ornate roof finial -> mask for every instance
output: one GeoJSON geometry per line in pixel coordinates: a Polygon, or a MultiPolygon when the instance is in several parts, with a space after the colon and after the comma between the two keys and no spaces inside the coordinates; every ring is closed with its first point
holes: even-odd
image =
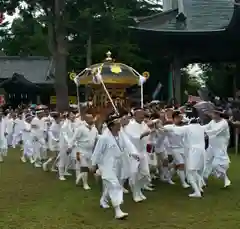
{"type": "Polygon", "coordinates": [[[109,50],[106,54],[106,56],[107,56],[105,60],[108,61],[112,61],[112,57],[111,56],[112,54],[109,50]]]}

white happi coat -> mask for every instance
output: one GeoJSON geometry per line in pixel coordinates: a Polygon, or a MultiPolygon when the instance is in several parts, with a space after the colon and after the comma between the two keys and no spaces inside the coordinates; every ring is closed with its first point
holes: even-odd
{"type": "Polygon", "coordinates": [[[139,154],[136,148],[130,140],[128,136],[125,132],[125,127],[122,127],[119,133],[120,137],[123,139],[126,144],[124,150],[126,154],[123,155],[122,160],[122,166],[121,179],[123,179],[123,180],[128,178],[132,175],[131,174],[137,173],[139,165],[139,159],[138,161],[139,155],[139,154]]]}
{"type": "Polygon", "coordinates": [[[22,137],[24,149],[24,155],[28,156],[29,157],[33,156],[34,152],[33,139],[33,135],[31,131],[31,123],[25,122],[24,120],[22,132],[22,137]]]}
{"type": "Polygon", "coordinates": [[[204,130],[201,126],[201,125],[197,123],[195,124],[191,124],[181,127],[185,129],[185,137],[184,141],[185,149],[185,154],[186,170],[194,170],[203,171],[204,167],[205,159],[205,145],[204,130]]]}
{"type": "Polygon", "coordinates": [[[171,125],[165,125],[164,128],[165,129],[167,130],[168,148],[168,149],[171,153],[174,159],[174,163],[177,165],[186,163],[185,162],[184,156],[185,150],[184,140],[185,136],[185,128],[182,127],[184,126],[177,126],[173,124],[169,124],[171,125]]]}
{"type": "Polygon", "coordinates": [[[0,122],[0,153],[2,153],[2,154],[6,155],[8,147],[6,134],[7,132],[6,120],[3,117],[0,122]]]}
{"type": "Polygon", "coordinates": [[[75,123],[71,121],[68,119],[66,119],[63,123],[60,130],[59,141],[60,152],[60,156],[64,156],[64,158],[67,158],[67,154],[66,153],[69,147],[70,148],[71,148],[70,139],[72,139],[75,129],[75,123]]]}
{"type": "Polygon", "coordinates": [[[42,126],[43,130],[44,133],[43,133],[45,141],[46,141],[47,138],[48,140],[48,131],[50,127],[51,123],[51,122],[50,118],[46,116],[47,117],[42,117],[41,119],[43,122],[43,128],[42,126]]]}
{"type": "Polygon", "coordinates": [[[207,150],[207,160],[212,162],[213,167],[217,167],[218,165],[223,166],[225,166],[227,170],[230,160],[227,152],[230,136],[228,123],[225,119],[221,119],[218,123],[214,120],[213,120],[208,124],[204,126],[203,126],[205,131],[209,138],[209,146],[207,150]]]}
{"type": "Polygon", "coordinates": [[[105,130],[103,134],[99,136],[98,140],[93,153],[91,160],[93,166],[98,165],[99,170],[105,187],[111,200],[113,206],[119,206],[123,201],[123,192],[121,183],[122,175],[122,159],[126,153],[124,149],[127,148],[127,144],[124,140],[120,135],[118,137],[114,137],[110,131],[105,130]]]}
{"type": "Polygon", "coordinates": [[[12,145],[14,146],[19,143],[22,139],[22,131],[24,127],[24,121],[21,119],[17,118],[14,120],[13,129],[13,140],[12,138],[13,143],[12,145]]]}
{"type": "Polygon", "coordinates": [[[12,144],[13,130],[14,125],[14,121],[11,117],[10,119],[7,115],[7,117],[5,117],[6,127],[7,137],[7,141],[8,145],[11,145],[12,144]]]}
{"type": "Polygon", "coordinates": [[[39,150],[43,147],[44,148],[46,147],[45,136],[45,124],[44,119],[40,119],[36,116],[35,116],[32,121],[31,124],[37,126],[32,128],[32,133],[34,137],[34,144],[36,145],[36,149],[39,150]]]}
{"type": "Polygon", "coordinates": [[[93,151],[96,142],[98,137],[98,131],[94,125],[90,126],[84,121],[80,122],[78,122],[78,126],[76,128],[73,136],[70,140],[69,145],[70,148],[72,148],[72,152],[71,155],[74,160],[76,160],[77,153],[80,153],[80,163],[81,167],[88,167],[91,165],[91,161],[90,161],[93,151]]]}
{"type": "Polygon", "coordinates": [[[59,141],[61,125],[60,123],[56,123],[56,122],[57,121],[53,120],[50,127],[48,131],[48,144],[50,151],[54,152],[58,152],[60,148],[59,147],[59,141]]]}
{"type": "Polygon", "coordinates": [[[147,178],[146,182],[148,182],[147,180],[151,179],[150,178],[149,163],[148,165],[149,160],[148,155],[146,148],[148,140],[148,137],[146,137],[142,139],[140,139],[140,136],[145,132],[149,130],[149,129],[145,122],[139,123],[138,124],[135,120],[131,120],[128,125],[125,126],[124,131],[127,135],[131,142],[135,147],[138,152],[140,161],[139,162],[139,168],[138,166],[139,172],[139,179],[144,178],[142,177],[147,177],[147,178]]]}
{"type": "Polygon", "coordinates": [[[162,153],[166,151],[164,142],[165,142],[166,137],[166,133],[158,131],[157,131],[152,134],[155,136],[153,136],[155,139],[155,152],[158,153],[162,153]]]}

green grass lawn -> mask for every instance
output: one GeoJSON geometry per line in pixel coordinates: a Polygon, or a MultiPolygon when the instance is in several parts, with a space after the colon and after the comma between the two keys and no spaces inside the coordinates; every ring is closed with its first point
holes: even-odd
{"type": "Polygon", "coordinates": [[[117,221],[113,218],[113,214],[112,210],[103,210],[99,208],[100,185],[96,185],[94,180],[91,185],[93,190],[87,192],[78,187],[75,187],[73,178],[65,182],[57,181],[55,173],[45,173],[40,169],[35,169],[29,164],[22,164],[19,159],[19,155],[17,151],[11,151],[3,164],[0,164],[0,229],[77,229],[108,229],[112,228],[117,229],[150,229],[154,228],[165,229],[240,229],[240,178],[239,173],[240,157],[232,156],[232,162],[230,170],[230,177],[233,183],[232,187],[227,190],[222,189],[223,184],[219,181],[211,180],[208,187],[205,192],[204,198],[200,199],[190,199],[186,196],[191,190],[183,190],[180,185],[170,186],[165,184],[159,183],[155,192],[145,193],[148,198],[146,202],[137,204],[132,202],[130,194],[125,196],[125,202],[123,205],[123,210],[129,213],[129,218],[125,221],[117,221]]]}

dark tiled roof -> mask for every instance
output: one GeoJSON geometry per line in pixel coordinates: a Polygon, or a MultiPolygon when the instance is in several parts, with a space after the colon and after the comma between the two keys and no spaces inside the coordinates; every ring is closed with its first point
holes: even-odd
{"type": "Polygon", "coordinates": [[[234,10],[234,0],[184,0],[184,7],[185,13],[187,17],[185,26],[180,26],[178,22],[177,24],[176,17],[179,11],[176,9],[166,12],[159,13],[155,15],[141,19],[137,23],[136,28],[145,30],[166,31],[211,31],[223,29],[227,27],[232,17],[234,10]]]}
{"type": "Polygon", "coordinates": [[[23,75],[27,80],[33,83],[40,84],[52,84],[54,81],[52,77],[48,77],[51,75],[52,68],[51,70],[51,61],[49,58],[43,57],[30,57],[8,56],[0,56],[0,79],[4,79],[11,78],[13,75],[15,73],[23,75]]]}

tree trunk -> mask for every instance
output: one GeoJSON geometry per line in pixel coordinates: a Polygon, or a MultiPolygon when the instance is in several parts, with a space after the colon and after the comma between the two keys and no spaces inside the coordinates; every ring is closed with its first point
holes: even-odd
{"type": "Polygon", "coordinates": [[[65,29],[64,18],[65,0],[55,0],[54,14],[55,24],[54,22],[55,28],[54,27],[55,37],[55,48],[53,58],[54,58],[55,66],[55,87],[57,102],[56,107],[57,105],[57,110],[62,111],[67,110],[69,107],[68,95],[67,74],[67,50],[66,31],[65,29]]]}
{"type": "Polygon", "coordinates": [[[86,64],[88,68],[92,63],[92,38],[91,34],[89,34],[87,42],[87,50],[86,48],[87,59],[86,64]]]}
{"type": "Polygon", "coordinates": [[[58,53],[57,51],[54,60],[55,58],[55,82],[56,102],[56,107],[58,111],[64,111],[68,110],[69,106],[68,91],[68,87],[66,77],[67,73],[66,60],[66,56],[58,53]]]}

